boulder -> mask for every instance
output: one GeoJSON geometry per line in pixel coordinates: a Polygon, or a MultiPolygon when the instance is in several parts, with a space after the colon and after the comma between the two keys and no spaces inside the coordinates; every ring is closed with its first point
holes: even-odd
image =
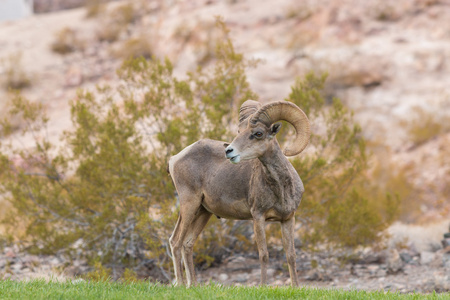
{"type": "Polygon", "coordinates": [[[387,273],[391,274],[395,274],[399,272],[403,269],[404,263],[401,258],[398,252],[395,248],[393,248],[388,251],[387,262],[387,273]]]}

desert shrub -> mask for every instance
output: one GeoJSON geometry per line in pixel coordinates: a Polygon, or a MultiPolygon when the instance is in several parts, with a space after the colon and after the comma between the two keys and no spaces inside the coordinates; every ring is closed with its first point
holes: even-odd
{"type": "Polygon", "coordinates": [[[117,7],[111,12],[110,16],[117,22],[124,25],[129,24],[133,22],[137,19],[138,12],[135,9],[132,3],[126,3],[117,7]]]}
{"type": "Polygon", "coordinates": [[[196,61],[199,65],[204,66],[213,61],[217,59],[216,54],[214,41],[219,39],[224,38],[224,31],[219,30],[210,23],[206,22],[207,23],[198,23],[196,27],[192,29],[194,35],[191,39],[191,42],[194,48],[194,52],[196,56],[196,61]],[[204,35],[197,34],[195,36],[195,32],[202,32],[204,35]]]}
{"type": "Polygon", "coordinates": [[[119,49],[114,52],[116,57],[124,59],[132,57],[132,58],[143,57],[147,59],[151,58],[153,54],[153,49],[151,44],[148,39],[145,35],[141,35],[138,37],[131,38],[123,42],[119,49]]]}
{"type": "MultiPolygon", "coordinates": [[[[72,129],[63,135],[64,145],[59,149],[50,143],[42,133],[48,121],[41,106],[29,102],[19,95],[13,99],[11,115],[21,115],[27,123],[25,132],[36,138],[34,148],[25,150],[3,144],[0,154],[0,193],[14,207],[2,221],[12,229],[19,224],[26,229],[18,238],[33,253],[56,253],[72,259],[85,259],[95,268],[89,275],[92,279],[103,280],[109,276],[116,279],[123,274],[130,278],[150,275],[155,279],[167,281],[171,279],[171,263],[168,240],[177,219],[178,209],[174,187],[167,173],[167,162],[169,157],[200,138],[208,138],[231,141],[237,128],[237,115],[240,104],[248,99],[258,99],[250,88],[244,71],[256,63],[245,60],[242,54],[236,53],[223,21],[218,20],[217,25],[226,37],[217,42],[215,53],[216,61],[208,70],[200,67],[181,80],[174,76],[172,63],[168,60],[147,60],[142,57],[125,60],[117,73],[122,83],[116,88],[98,87],[96,91],[80,91],[71,104],[72,129]]],[[[359,194],[353,185],[366,168],[365,150],[359,127],[353,123],[350,112],[336,99],[331,106],[326,104],[320,92],[325,78],[310,74],[303,80],[298,80],[287,100],[294,102],[304,109],[312,121],[315,130],[311,140],[311,151],[291,160],[304,180],[307,190],[298,218],[307,242],[328,240],[334,243],[351,247],[376,241],[387,221],[378,209],[372,209],[373,203],[359,194]]],[[[195,247],[195,261],[203,266],[218,262],[231,252],[251,249],[251,222],[220,220],[213,217],[195,247]]],[[[3,137],[9,133],[7,119],[1,123],[3,137]]],[[[288,132],[280,136],[281,140],[290,138],[288,132]]]]}
{"type": "Polygon", "coordinates": [[[325,89],[329,91],[329,93],[333,93],[337,90],[352,87],[360,87],[368,89],[381,85],[384,80],[385,82],[385,76],[383,73],[384,69],[382,67],[376,68],[372,68],[368,71],[366,65],[365,68],[358,68],[344,67],[344,65],[339,63],[335,64],[331,64],[329,67],[335,70],[334,75],[327,80],[325,89]]]}
{"type": "Polygon", "coordinates": [[[104,13],[106,9],[106,5],[104,0],[91,0],[86,3],[86,18],[93,18],[98,16],[104,13]]]}
{"type": "MultiPolygon", "coordinates": [[[[166,168],[168,157],[202,137],[230,140],[231,136],[228,125],[236,114],[240,103],[256,96],[249,88],[244,71],[249,64],[234,50],[230,40],[218,44],[217,54],[220,59],[212,70],[198,69],[188,75],[188,79],[181,81],[174,77],[170,61],[146,60],[142,57],[125,61],[117,73],[124,82],[116,91],[104,86],[94,92],[80,91],[70,107],[74,129],[64,134],[65,145],[59,151],[40,134],[47,121],[40,107],[35,107],[20,96],[13,99],[11,115],[21,114],[27,125],[26,132],[36,135],[36,146],[33,150],[3,149],[1,160],[1,178],[3,195],[15,209],[2,221],[12,227],[25,223],[26,231],[20,238],[34,253],[57,253],[72,258],[86,259],[94,266],[110,269],[112,278],[117,278],[127,265],[142,273],[143,268],[157,268],[153,273],[156,279],[168,280],[171,263],[168,253],[168,240],[177,217],[174,189],[166,168]],[[156,216],[149,218],[148,207],[157,211],[156,216]],[[12,159],[5,153],[11,153],[20,159],[12,159]]],[[[201,251],[197,261],[208,264],[222,255],[213,252],[226,244],[238,248],[244,241],[228,242],[227,233],[234,229],[231,222],[214,220],[217,226],[215,230],[205,231],[204,237],[214,241],[205,246],[210,252],[201,251]]],[[[106,273],[99,268],[92,276],[102,276],[106,273]]],[[[4,121],[3,134],[8,134],[8,124],[4,121]]]]}
{"type": "Polygon", "coordinates": [[[392,22],[397,21],[403,16],[408,13],[408,7],[396,5],[392,5],[391,3],[387,2],[375,2],[368,6],[368,14],[373,18],[378,21],[387,22],[392,22]]]}
{"type": "Polygon", "coordinates": [[[96,32],[97,39],[100,41],[104,41],[109,43],[114,42],[118,39],[123,29],[124,28],[121,28],[119,24],[113,23],[109,24],[102,24],[96,32]]]}
{"type": "MultiPolygon", "coordinates": [[[[142,6],[145,1],[141,2],[137,1],[130,1],[114,8],[107,13],[102,15],[98,29],[96,33],[97,38],[99,41],[114,42],[122,35],[127,36],[132,32],[131,26],[142,18],[144,10],[142,6]]],[[[134,49],[138,48],[148,50],[144,53],[147,54],[151,48],[145,43],[145,39],[139,38],[128,39],[123,46],[119,53],[123,53],[127,51],[126,46],[130,47],[134,49]]],[[[124,55],[123,58],[128,58],[129,56],[124,55]]],[[[132,52],[131,50],[127,52],[132,52]]]]}
{"type": "Polygon", "coordinates": [[[65,55],[75,51],[84,49],[84,42],[78,38],[75,30],[68,27],[65,27],[56,33],[55,39],[51,45],[51,48],[53,52],[63,55],[65,55]]]}
{"type": "MultiPolygon", "coordinates": [[[[397,203],[389,195],[383,194],[384,205],[367,195],[358,188],[367,181],[367,158],[365,144],[359,125],[354,123],[351,112],[335,97],[328,106],[323,93],[326,76],[309,73],[303,79],[299,79],[292,87],[291,93],[286,100],[293,102],[303,109],[311,121],[313,129],[308,154],[304,154],[294,158],[292,162],[306,186],[306,190],[297,215],[297,220],[303,225],[299,233],[304,237],[305,244],[313,246],[324,241],[331,242],[338,246],[354,247],[373,244],[381,239],[380,233],[394,220],[390,216],[397,210],[397,203]]],[[[289,137],[288,133],[284,138],[289,137]]]]}
{"type": "Polygon", "coordinates": [[[386,164],[378,163],[371,172],[370,176],[370,180],[377,182],[377,185],[370,185],[366,183],[359,185],[359,188],[369,197],[382,204],[385,199],[385,194],[387,194],[391,203],[395,203],[395,210],[390,209],[386,210],[387,217],[393,219],[397,219],[406,223],[416,220],[421,213],[420,206],[423,199],[420,191],[412,182],[411,170],[413,166],[406,166],[402,167],[391,162],[386,164]]]}
{"type": "Polygon", "coordinates": [[[291,6],[286,9],[285,16],[288,19],[295,19],[295,20],[300,22],[306,20],[312,16],[314,12],[314,10],[311,6],[307,4],[299,5],[298,4],[295,6],[291,6]]]}
{"type": "Polygon", "coordinates": [[[182,49],[189,46],[195,56],[195,60],[197,64],[203,67],[217,59],[215,50],[216,46],[215,41],[226,38],[225,37],[226,32],[223,31],[214,26],[212,22],[198,21],[197,23],[191,24],[184,22],[179,24],[174,30],[172,36],[173,39],[178,42],[178,47],[182,49]]]}
{"type": "Polygon", "coordinates": [[[2,82],[1,82],[5,89],[10,90],[10,89],[15,90],[21,90],[31,86],[31,78],[24,69],[22,62],[22,53],[18,53],[9,55],[8,57],[1,60],[0,62],[4,70],[4,74],[2,82]]]}
{"type": "Polygon", "coordinates": [[[416,107],[414,111],[415,115],[411,121],[405,124],[407,128],[408,134],[410,139],[414,144],[415,146],[419,146],[423,144],[445,131],[447,131],[450,129],[450,125],[448,125],[448,117],[447,120],[435,114],[427,111],[420,107],[416,107]]]}

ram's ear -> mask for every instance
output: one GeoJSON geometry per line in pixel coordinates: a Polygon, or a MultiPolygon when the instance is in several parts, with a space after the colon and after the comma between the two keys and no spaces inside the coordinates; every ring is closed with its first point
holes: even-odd
{"type": "Polygon", "coordinates": [[[282,126],[281,122],[277,122],[273,124],[272,124],[270,128],[269,136],[274,137],[280,130],[282,126]]]}
{"type": "Polygon", "coordinates": [[[231,144],[229,143],[224,143],[223,145],[225,148],[229,146],[231,144]]]}

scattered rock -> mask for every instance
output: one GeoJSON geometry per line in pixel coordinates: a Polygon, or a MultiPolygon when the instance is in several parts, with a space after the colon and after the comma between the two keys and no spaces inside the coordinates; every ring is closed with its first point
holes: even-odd
{"type": "Polygon", "coordinates": [[[442,250],[443,253],[442,262],[443,267],[449,270],[450,272],[450,246],[449,246],[442,250]]]}
{"type": "Polygon", "coordinates": [[[82,72],[80,68],[76,66],[71,66],[68,70],[65,75],[65,86],[68,87],[77,87],[81,85],[83,81],[83,77],[82,72]]]}
{"type": "Polygon", "coordinates": [[[242,274],[234,276],[233,276],[232,280],[235,282],[239,283],[243,283],[247,282],[248,278],[248,275],[246,274],[242,274]]]}
{"type": "Polygon", "coordinates": [[[403,269],[404,264],[398,252],[395,248],[393,248],[389,250],[387,260],[387,273],[391,274],[395,274],[399,272],[403,269]]]}
{"type": "Polygon", "coordinates": [[[73,285],[74,284],[79,284],[85,282],[85,280],[80,278],[78,278],[76,279],[71,281],[73,285]]]}
{"type": "Polygon", "coordinates": [[[430,292],[449,292],[450,290],[450,277],[449,275],[439,274],[434,274],[431,278],[427,280],[423,287],[424,290],[430,292]]]}
{"type": "Polygon", "coordinates": [[[367,269],[371,275],[373,275],[377,273],[377,271],[381,268],[377,265],[369,265],[368,264],[367,269]]]}
{"type": "Polygon", "coordinates": [[[228,281],[229,276],[227,274],[223,273],[222,272],[219,276],[219,280],[222,282],[226,281],[227,279],[228,281]]]}
{"type": "Polygon", "coordinates": [[[267,275],[269,278],[273,277],[276,271],[275,269],[271,268],[270,267],[267,271],[267,275]]]}
{"type": "Polygon", "coordinates": [[[78,267],[79,271],[75,274],[70,273],[70,269],[76,267],[70,266],[65,268],[64,261],[57,256],[37,255],[31,255],[20,251],[19,247],[5,247],[1,253],[0,251],[0,279],[23,280],[35,279],[36,278],[64,280],[72,276],[78,276],[86,273],[88,267],[86,263],[78,267]],[[57,269],[64,269],[64,273],[53,271],[57,269]]]}
{"type": "Polygon", "coordinates": [[[16,255],[13,250],[8,249],[7,251],[6,249],[5,256],[11,258],[15,258],[16,256],[16,255]]]}
{"type": "MultiPolygon", "coordinates": [[[[252,270],[250,274],[253,278],[254,277],[260,276],[261,272],[259,268],[258,269],[256,268],[252,270]]],[[[267,270],[267,275],[270,276],[269,274],[269,270],[267,270]]]]}
{"type": "Polygon", "coordinates": [[[60,264],[61,262],[61,260],[57,257],[55,257],[51,259],[50,262],[51,265],[56,266],[60,264]]]}
{"type": "Polygon", "coordinates": [[[375,276],[380,278],[384,278],[387,274],[387,271],[385,269],[379,268],[377,271],[375,276]]]}
{"type": "Polygon", "coordinates": [[[23,263],[19,261],[14,261],[13,263],[12,261],[12,265],[11,268],[16,271],[19,271],[23,269],[23,263]]]}
{"type": "Polygon", "coordinates": [[[427,251],[422,251],[420,254],[420,264],[422,265],[426,265],[431,263],[435,258],[435,253],[427,251]]]}
{"type": "Polygon", "coordinates": [[[449,247],[450,245],[450,238],[445,238],[441,241],[443,248],[449,247]]]}
{"type": "Polygon", "coordinates": [[[325,273],[324,272],[320,272],[317,270],[311,270],[306,277],[305,280],[310,281],[320,281],[325,282],[332,281],[332,278],[325,273]]]}
{"type": "Polygon", "coordinates": [[[76,277],[80,276],[86,272],[87,270],[87,268],[83,268],[79,266],[77,266],[71,265],[73,266],[68,266],[64,271],[65,274],[70,277],[76,277]]]}
{"type": "Polygon", "coordinates": [[[411,255],[411,253],[407,250],[402,250],[402,252],[401,250],[399,254],[400,256],[400,257],[404,263],[408,263],[412,261],[413,259],[413,255],[411,255]]]}
{"type": "Polygon", "coordinates": [[[284,281],[278,279],[278,281],[277,279],[274,283],[275,286],[283,286],[284,285],[284,281]]]}

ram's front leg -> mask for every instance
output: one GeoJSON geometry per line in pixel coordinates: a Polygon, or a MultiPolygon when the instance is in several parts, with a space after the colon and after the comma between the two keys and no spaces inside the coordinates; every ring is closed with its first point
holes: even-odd
{"type": "Polygon", "coordinates": [[[288,264],[291,281],[291,285],[294,287],[298,286],[298,278],[296,268],[296,255],[294,243],[294,233],[295,217],[293,216],[292,218],[281,223],[281,230],[282,234],[283,246],[285,251],[288,264]]]}
{"type": "Polygon", "coordinates": [[[258,249],[260,262],[261,266],[261,280],[260,285],[267,285],[267,267],[269,259],[269,256],[267,248],[265,232],[265,216],[259,216],[256,218],[254,218],[254,231],[257,245],[258,249]]]}

